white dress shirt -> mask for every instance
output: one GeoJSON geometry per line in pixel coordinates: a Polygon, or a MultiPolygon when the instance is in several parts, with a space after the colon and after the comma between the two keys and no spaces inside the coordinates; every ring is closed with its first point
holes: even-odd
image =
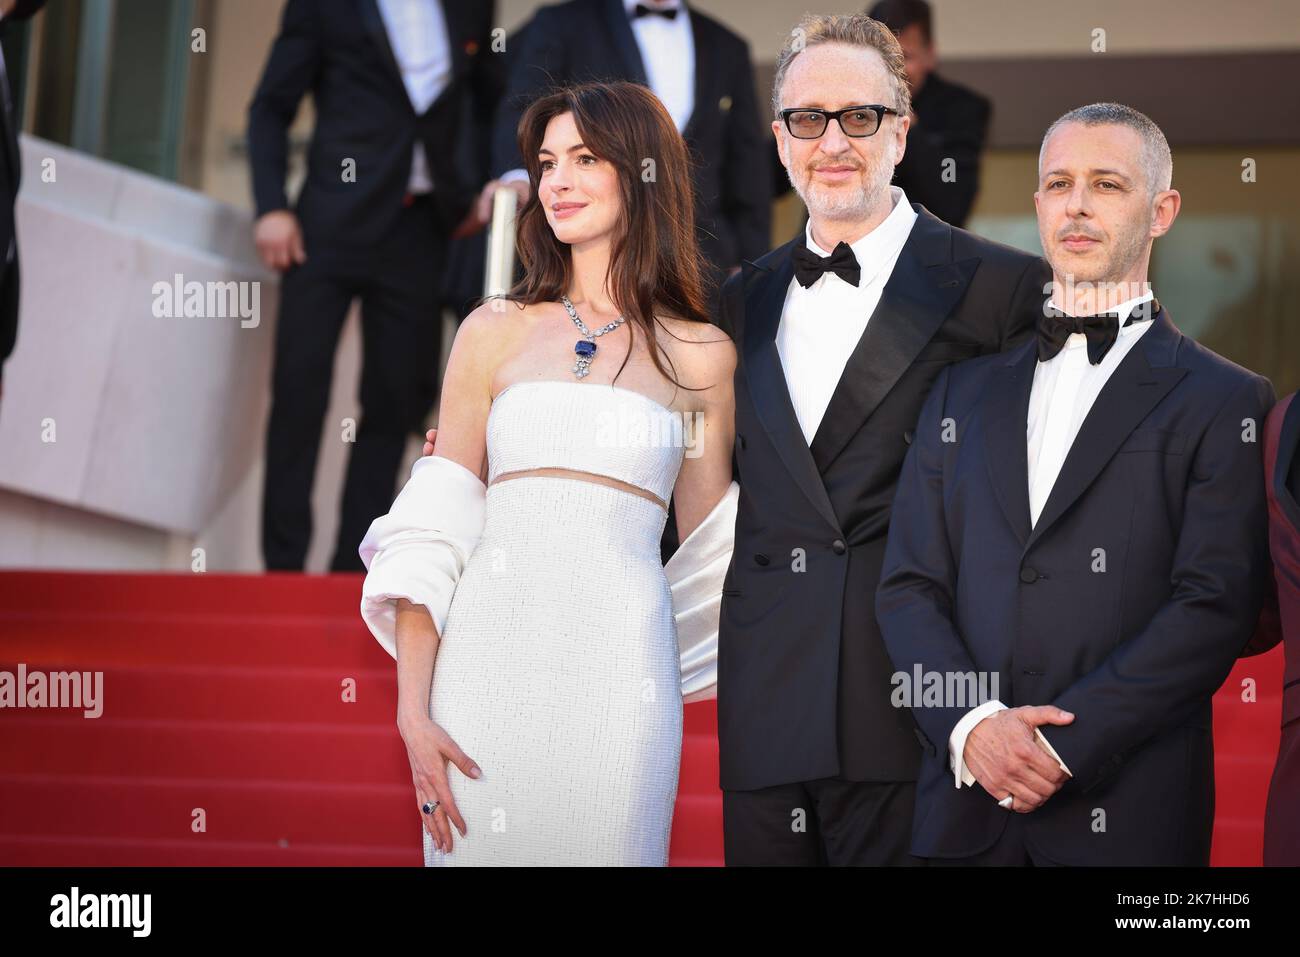
{"type": "Polygon", "coordinates": [[[679,13],[672,19],[653,15],[631,19],[631,28],[640,51],[649,86],[664,105],[679,131],[684,131],[694,107],[695,53],[689,12],[683,2],[652,0],[623,0],[629,18],[638,2],[661,9],[677,9],[679,13]]]}
{"type": "MultiPolygon", "coordinates": [[[[400,68],[408,96],[417,114],[423,114],[444,90],[450,81],[452,58],[447,27],[440,0],[379,0],[378,5],[395,58],[400,68]]],[[[426,193],[432,190],[432,179],[423,144],[418,138],[414,145],[408,189],[412,194],[426,193]]]]}
{"type": "MultiPolygon", "coordinates": [[[[790,281],[775,340],[795,413],[806,440],[810,446],[848,360],[861,338],[918,216],[900,187],[890,186],[893,209],[883,221],[851,245],[861,271],[857,287],[830,271],[806,289],[795,278],[790,281]]],[[[832,254],[814,242],[811,219],[805,229],[807,248],[823,258],[832,254]]]]}
{"type": "MultiPolygon", "coordinates": [[[[1153,299],[1153,292],[1148,292],[1123,302],[1111,310],[1119,314],[1121,326],[1116,341],[1099,363],[1093,366],[1088,359],[1086,337],[1080,333],[1071,334],[1060,352],[1050,360],[1036,364],[1029,402],[1026,433],[1031,526],[1036,524],[1071,447],[1089,411],[1114,370],[1153,323],[1151,318],[1123,326],[1135,306],[1153,299]]],[[[949,740],[950,765],[953,769],[956,787],[974,784],[976,780],[964,764],[965,741],[971,730],[984,718],[1006,707],[1001,701],[990,700],[969,711],[954,727],[949,740]]],[[[1036,729],[1036,737],[1066,773],[1070,773],[1040,730],[1036,729]]]]}
{"type": "MultiPolygon", "coordinates": [[[[646,16],[629,20],[640,53],[649,87],[662,102],[680,133],[684,130],[693,112],[696,59],[689,11],[684,2],[655,0],[624,0],[624,7],[630,19],[637,2],[663,9],[677,9],[678,13],[672,20],[659,16],[646,16]]],[[[501,175],[503,181],[528,178],[527,170],[517,167],[501,175]]]]}

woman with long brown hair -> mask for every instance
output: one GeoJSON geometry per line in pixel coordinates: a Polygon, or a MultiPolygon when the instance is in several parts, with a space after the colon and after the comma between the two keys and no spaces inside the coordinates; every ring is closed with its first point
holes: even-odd
{"type": "Polygon", "coordinates": [[[520,121],[519,142],[532,184],[516,241],[525,276],[506,296],[482,303],[460,326],[445,372],[435,453],[419,460],[389,513],[374,521],[360,549],[368,567],[361,610],[376,637],[398,661],[399,727],[410,757],[428,864],[666,864],[680,757],[683,698],[711,697],[710,653],[697,638],[716,626],[722,574],[729,562],[737,487],[732,479],[734,345],[706,315],[685,144],[664,107],[645,86],[620,82],[574,86],[536,100],[520,121]],[[659,545],[672,496],[682,545],[665,569],[659,545]],[[678,650],[684,627],[692,631],[689,656],[678,650]]]}

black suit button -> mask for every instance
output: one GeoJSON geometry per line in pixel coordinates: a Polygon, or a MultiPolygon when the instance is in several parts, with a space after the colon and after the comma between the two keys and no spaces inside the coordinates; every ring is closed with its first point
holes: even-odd
{"type": "Polygon", "coordinates": [[[847,547],[843,541],[839,539],[835,539],[832,543],[831,547],[834,553],[838,555],[842,555],[847,551],[847,547]]]}
{"type": "Polygon", "coordinates": [[[770,562],[769,557],[760,553],[755,553],[754,558],[756,563],[762,566],[767,566],[770,562]]]}
{"type": "Polygon", "coordinates": [[[914,433],[912,430],[906,430],[903,434],[904,442],[909,445],[913,443],[914,433]]]}
{"type": "Polygon", "coordinates": [[[1031,584],[1037,581],[1040,576],[1038,572],[1031,567],[1026,566],[1020,570],[1020,580],[1024,583],[1031,584]]]}

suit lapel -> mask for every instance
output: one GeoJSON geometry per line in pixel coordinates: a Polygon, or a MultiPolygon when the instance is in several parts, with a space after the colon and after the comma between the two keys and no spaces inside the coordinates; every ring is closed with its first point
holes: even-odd
{"type": "MultiPolygon", "coordinates": [[[[1032,547],[1090,485],[1131,433],[1184,376],[1187,370],[1174,365],[1181,334],[1173,324],[1166,310],[1162,308],[1150,328],[1119,364],[1101,390],[1074,440],[1037,522],[1026,543],[1026,548],[1032,547]]],[[[1027,471],[1021,478],[1027,485],[1027,471]]]]}
{"type": "Polygon", "coordinates": [[[1032,384],[1037,361],[1037,342],[1031,339],[1007,353],[1002,373],[989,385],[990,393],[985,402],[986,424],[984,430],[987,469],[999,504],[1023,548],[1029,537],[1031,528],[1028,492],[1027,439],[1027,417],[1032,384]]]}
{"type": "Polygon", "coordinates": [[[404,102],[414,111],[400,68],[391,45],[387,31],[377,0],[359,0],[360,15],[367,35],[375,46],[390,77],[400,90],[404,102]]]}
{"type": "MultiPolygon", "coordinates": [[[[444,0],[441,4],[445,20],[451,59],[451,76],[449,84],[465,74],[469,70],[470,51],[467,47],[472,44],[476,49],[477,43],[473,36],[473,27],[470,16],[471,12],[469,5],[461,0],[444,0]]],[[[489,51],[479,51],[483,55],[497,55],[489,51]]]]}
{"type": "Polygon", "coordinates": [[[819,473],[824,473],[901,377],[961,299],[980,262],[977,257],[954,263],[950,258],[950,227],[915,203],[918,216],[864,332],[846,364],[812,442],[811,451],[819,473]]]}
{"type": "Polygon", "coordinates": [[[606,21],[616,52],[626,71],[625,75],[628,80],[647,86],[649,82],[630,21],[622,0],[605,0],[605,13],[606,21]]]}
{"type": "MultiPolygon", "coordinates": [[[[9,168],[9,183],[13,196],[17,195],[21,161],[18,143],[18,111],[12,95],[12,90],[4,70],[0,70],[0,97],[4,98],[0,106],[2,113],[0,120],[3,124],[4,149],[9,168]]],[[[0,24],[0,40],[4,35],[4,28],[0,24]]],[[[5,266],[0,263],[0,273],[5,266]]]]}
{"type": "Polygon", "coordinates": [[[839,523],[796,417],[775,339],[790,282],[793,278],[792,252],[796,244],[805,241],[802,228],[797,237],[762,259],[768,265],[758,265],[745,261],[742,265],[745,277],[743,332],[743,348],[746,382],[759,419],[786,468],[809,501],[834,528],[839,528],[839,523]]]}
{"type": "Polygon", "coordinates": [[[694,137],[700,118],[712,114],[705,106],[714,95],[715,81],[718,68],[716,57],[712,56],[706,48],[706,39],[703,35],[702,21],[693,10],[683,5],[682,9],[688,14],[691,27],[694,51],[694,83],[692,112],[682,131],[683,138],[689,141],[694,137]]]}
{"type": "MultiPolygon", "coordinates": [[[[440,5],[444,19],[451,62],[451,72],[448,86],[465,73],[468,67],[470,53],[465,44],[472,41],[467,6],[459,0],[444,0],[440,5]]],[[[415,107],[412,103],[389,37],[377,0],[359,0],[361,18],[368,36],[375,46],[389,74],[400,90],[403,98],[414,113],[415,107]]]]}

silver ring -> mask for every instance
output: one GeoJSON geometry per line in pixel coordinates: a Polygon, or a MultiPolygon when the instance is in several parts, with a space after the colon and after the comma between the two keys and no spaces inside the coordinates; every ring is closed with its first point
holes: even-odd
{"type": "Polygon", "coordinates": [[[421,808],[424,814],[432,814],[440,804],[440,801],[434,801],[432,802],[425,802],[421,808]]]}
{"type": "Polygon", "coordinates": [[[999,806],[1009,810],[1013,809],[1014,795],[1009,795],[998,802],[999,806]]]}

